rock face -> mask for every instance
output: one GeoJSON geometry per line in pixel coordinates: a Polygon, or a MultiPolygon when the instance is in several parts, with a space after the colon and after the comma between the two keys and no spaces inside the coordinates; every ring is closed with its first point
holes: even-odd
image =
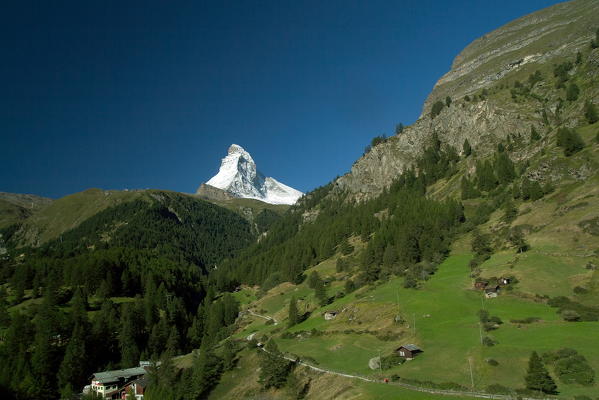
{"type": "Polygon", "coordinates": [[[227,156],[222,159],[221,165],[218,173],[208,181],[200,186],[196,193],[201,196],[211,198],[215,196],[224,197],[228,196],[240,198],[248,198],[260,200],[272,204],[294,204],[303,194],[303,193],[279,182],[273,178],[264,176],[257,168],[255,163],[250,154],[239,145],[233,144],[229,147],[227,156]],[[218,189],[219,189],[225,193],[219,193],[218,189]]]}
{"type": "MultiPolygon", "coordinates": [[[[577,0],[553,6],[518,19],[476,40],[468,46],[455,58],[451,70],[438,81],[424,104],[422,114],[414,124],[405,128],[403,132],[376,146],[354,163],[349,173],[339,178],[336,183],[337,189],[351,193],[355,199],[369,198],[377,195],[418,158],[435,132],[444,145],[452,145],[459,153],[466,138],[478,154],[488,154],[509,135],[518,134],[527,135],[532,125],[544,132],[544,114],[554,117],[561,101],[555,94],[554,88],[541,82],[535,86],[533,93],[540,101],[511,101],[509,92],[516,80],[526,82],[530,74],[541,68],[546,75],[552,74],[552,64],[574,58],[578,50],[587,49],[599,25],[599,0],[577,0]],[[431,112],[433,104],[439,101],[443,102],[443,109],[432,119],[431,112]],[[445,102],[447,97],[452,98],[448,107],[445,102]]],[[[575,125],[574,114],[580,114],[580,110],[561,110],[560,123],[575,125]]],[[[590,63],[598,55],[596,50],[589,55],[590,63]]]]}

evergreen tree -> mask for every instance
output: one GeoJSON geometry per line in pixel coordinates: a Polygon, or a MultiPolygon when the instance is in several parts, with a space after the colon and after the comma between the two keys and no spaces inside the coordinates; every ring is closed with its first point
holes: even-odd
{"type": "Polygon", "coordinates": [[[516,176],[514,164],[509,157],[506,152],[499,152],[495,159],[494,167],[498,181],[502,184],[508,183],[512,181],[516,176]]]}
{"type": "Polygon", "coordinates": [[[3,288],[1,286],[0,288],[0,328],[6,328],[9,326],[10,322],[10,316],[8,312],[8,305],[6,301],[6,294],[3,288]]]}
{"type": "Polygon", "coordinates": [[[461,196],[462,200],[465,200],[480,197],[480,193],[476,188],[472,182],[465,176],[463,176],[461,180],[461,196]]]}
{"type": "Polygon", "coordinates": [[[140,327],[134,310],[130,303],[123,304],[123,310],[121,316],[119,335],[119,345],[121,353],[121,367],[126,368],[137,365],[140,359],[140,350],[138,342],[140,327]]]}
{"type": "Polygon", "coordinates": [[[482,234],[478,229],[474,229],[473,234],[471,245],[472,250],[475,254],[488,257],[493,251],[491,244],[490,236],[486,234],[482,234]]]}
{"type": "Polygon", "coordinates": [[[513,227],[510,231],[508,239],[513,246],[515,246],[518,252],[524,252],[528,250],[529,246],[524,237],[521,227],[513,227]]]}
{"type": "Polygon", "coordinates": [[[588,99],[585,103],[585,117],[587,120],[589,124],[593,124],[599,121],[599,114],[595,105],[589,100],[588,99]]]}
{"type": "Polygon", "coordinates": [[[445,100],[445,105],[449,108],[452,102],[452,100],[450,96],[447,96],[445,100]]]}
{"type": "Polygon", "coordinates": [[[42,399],[54,399],[57,397],[56,374],[60,359],[60,355],[58,351],[58,345],[62,337],[58,327],[60,323],[55,303],[55,297],[51,289],[45,294],[44,300],[36,318],[36,331],[34,341],[34,348],[32,356],[32,371],[36,384],[33,389],[35,398],[42,399]]]}
{"type": "Polygon", "coordinates": [[[526,387],[531,390],[542,392],[548,394],[553,394],[557,393],[557,387],[554,381],[549,374],[541,359],[536,352],[533,351],[530,358],[526,378],[525,376],[526,387]]]}
{"type": "Polygon", "coordinates": [[[264,388],[280,388],[284,386],[291,371],[292,363],[289,361],[283,358],[281,354],[273,340],[269,340],[265,347],[265,351],[261,353],[260,369],[261,367],[259,381],[264,388]]]}
{"type": "Polygon", "coordinates": [[[319,300],[319,304],[322,306],[327,304],[328,302],[328,298],[326,290],[324,283],[321,279],[318,279],[315,284],[314,290],[315,292],[315,297],[319,300]]]}
{"type": "Polygon", "coordinates": [[[58,378],[59,386],[63,389],[67,387],[78,391],[87,383],[90,372],[88,368],[88,355],[86,351],[86,334],[85,329],[81,324],[77,324],[74,328],[67,346],[66,351],[58,372],[58,378]]]}
{"type": "Polygon", "coordinates": [[[488,161],[483,162],[478,162],[476,168],[478,188],[483,191],[490,191],[494,189],[497,185],[497,178],[494,174],[492,164],[488,161]]]}
{"type": "Polygon", "coordinates": [[[180,338],[178,330],[175,324],[171,328],[166,345],[166,349],[169,354],[175,355],[179,354],[180,346],[180,338]]]}
{"type": "Polygon", "coordinates": [[[297,302],[294,295],[292,297],[289,304],[288,315],[288,327],[290,327],[296,325],[299,321],[299,315],[297,306],[297,302]]]}
{"type": "Polygon", "coordinates": [[[571,102],[575,101],[578,99],[580,91],[579,87],[574,83],[570,83],[567,88],[566,95],[566,99],[571,102]]]}
{"type": "Polygon", "coordinates": [[[202,398],[207,394],[209,390],[217,384],[223,369],[222,360],[214,354],[210,344],[207,342],[202,344],[199,354],[194,360],[192,368],[192,383],[193,399],[202,398]]]}
{"type": "Polygon", "coordinates": [[[397,124],[395,130],[395,134],[398,135],[402,133],[404,129],[404,125],[402,123],[398,123],[400,124],[397,124]]]}
{"type": "Polygon", "coordinates": [[[320,283],[321,281],[320,277],[317,271],[313,271],[310,275],[308,279],[308,287],[312,289],[315,289],[319,281],[320,283]]]}
{"type": "Polygon", "coordinates": [[[537,141],[541,139],[541,137],[540,135],[534,126],[531,126],[530,139],[531,142],[537,141]]]}
{"type": "Polygon", "coordinates": [[[584,148],[584,142],[577,132],[571,129],[564,127],[558,129],[557,136],[557,145],[563,148],[565,156],[570,156],[576,153],[584,148]]]}
{"type": "Polygon", "coordinates": [[[436,116],[440,114],[444,107],[444,103],[443,102],[439,100],[434,103],[431,109],[430,115],[433,120],[436,116]]]}

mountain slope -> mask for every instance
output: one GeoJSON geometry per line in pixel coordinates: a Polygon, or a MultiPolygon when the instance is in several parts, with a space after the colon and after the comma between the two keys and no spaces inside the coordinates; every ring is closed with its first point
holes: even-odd
{"type": "MultiPolygon", "coordinates": [[[[599,103],[599,88],[596,70],[599,60],[596,49],[589,53],[589,46],[599,24],[599,3],[592,0],[577,0],[557,5],[521,18],[498,29],[473,42],[457,56],[450,71],[439,80],[424,104],[423,111],[418,120],[399,134],[378,145],[354,163],[350,172],[336,182],[340,189],[352,192],[355,198],[373,197],[389,186],[398,174],[413,165],[420,155],[433,134],[437,133],[442,143],[453,146],[459,153],[466,138],[477,153],[491,154],[499,142],[514,134],[527,134],[533,125],[542,132],[562,124],[575,127],[579,122],[584,101],[573,104],[566,104],[566,86],[556,90],[546,81],[554,75],[554,64],[560,64],[567,60],[574,60],[578,51],[588,53],[587,66],[575,66],[567,74],[572,74],[577,69],[587,68],[587,75],[580,81],[581,97],[599,103]],[[525,93],[527,80],[538,70],[543,78],[525,93]],[[438,103],[438,111],[431,115],[434,103],[438,103]],[[518,81],[523,87],[513,87],[518,81]]],[[[518,154],[520,160],[531,156],[530,152],[518,154]]]]}

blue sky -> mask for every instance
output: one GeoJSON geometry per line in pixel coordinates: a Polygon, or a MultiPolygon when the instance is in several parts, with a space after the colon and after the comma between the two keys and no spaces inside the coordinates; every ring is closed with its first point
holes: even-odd
{"type": "Polygon", "coordinates": [[[418,117],[423,102],[438,78],[448,70],[454,57],[472,40],[520,16],[558,2],[549,0],[464,1],[351,1],[278,1],[59,1],[55,2],[19,1],[5,5],[0,20],[0,88],[0,191],[27,193],[58,197],[93,187],[108,189],[155,188],[191,192],[216,173],[230,143],[237,143],[250,152],[263,173],[305,192],[347,172],[373,136],[392,133],[396,122],[411,123],[418,117]]]}

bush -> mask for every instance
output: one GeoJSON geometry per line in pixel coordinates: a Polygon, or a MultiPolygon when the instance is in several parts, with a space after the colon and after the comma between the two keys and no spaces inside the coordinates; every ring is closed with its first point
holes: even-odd
{"type": "Polygon", "coordinates": [[[430,114],[432,119],[433,119],[438,115],[440,114],[444,107],[445,106],[443,102],[442,101],[438,101],[433,104],[430,114]]]}
{"type": "Polygon", "coordinates": [[[599,121],[599,114],[595,106],[592,102],[587,100],[585,103],[585,117],[587,120],[589,124],[593,124],[599,121]]]}
{"type": "Polygon", "coordinates": [[[496,394],[511,394],[513,391],[509,388],[499,384],[493,384],[488,386],[487,386],[485,391],[489,393],[496,394]]]}
{"type": "Polygon", "coordinates": [[[491,347],[498,343],[498,342],[491,338],[487,336],[483,338],[482,344],[488,347],[491,347]]]}
{"type": "Polygon", "coordinates": [[[571,322],[573,322],[580,321],[581,317],[580,316],[576,311],[572,310],[564,310],[561,314],[564,320],[571,322]]]}
{"type": "Polygon", "coordinates": [[[489,365],[494,366],[498,366],[499,364],[499,362],[494,359],[488,359],[487,362],[489,365]]]}
{"type": "Polygon", "coordinates": [[[404,357],[401,356],[396,353],[393,353],[387,356],[381,357],[381,369],[386,370],[402,364],[406,361],[404,357]]]}
{"type": "Polygon", "coordinates": [[[579,96],[580,90],[578,86],[574,83],[571,83],[568,87],[566,93],[566,98],[567,100],[572,102],[577,100],[579,96]]]}
{"type": "Polygon", "coordinates": [[[576,350],[568,348],[564,348],[555,352],[551,352],[543,354],[543,359],[548,363],[554,364],[555,372],[561,382],[569,384],[579,384],[587,386],[593,385],[594,381],[595,373],[592,367],[587,362],[584,356],[580,355],[576,350]]]}
{"type": "Polygon", "coordinates": [[[565,156],[570,156],[576,153],[584,148],[585,144],[581,137],[574,130],[564,127],[558,129],[557,136],[557,145],[563,148],[565,156]]]}

